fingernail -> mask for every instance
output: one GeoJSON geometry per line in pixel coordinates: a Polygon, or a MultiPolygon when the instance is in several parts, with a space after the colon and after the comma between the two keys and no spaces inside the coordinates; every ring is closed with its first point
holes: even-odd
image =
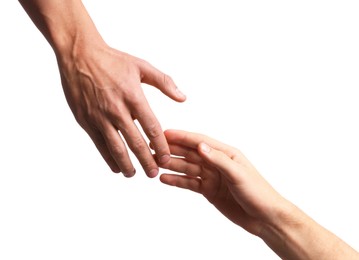
{"type": "Polygon", "coordinates": [[[124,177],[129,178],[133,177],[135,175],[136,171],[135,168],[132,173],[123,173],[124,177]]]}
{"type": "Polygon", "coordinates": [[[148,176],[148,177],[152,178],[156,177],[159,171],[157,170],[159,169],[153,169],[149,171],[148,176]]]}
{"type": "Polygon", "coordinates": [[[211,149],[207,144],[203,143],[201,145],[200,143],[200,148],[202,152],[209,153],[211,149]]]}
{"type": "Polygon", "coordinates": [[[170,160],[170,156],[168,155],[164,155],[160,157],[159,161],[161,164],[165,164],[166,163],[170,160]]]}
{"type": "Polygon", "coordinates": [[[182,97],[185,98],[186,97],[184,93],[182,92],[177,88],[176,87],[176,92],[178,97],[182,97]]]}

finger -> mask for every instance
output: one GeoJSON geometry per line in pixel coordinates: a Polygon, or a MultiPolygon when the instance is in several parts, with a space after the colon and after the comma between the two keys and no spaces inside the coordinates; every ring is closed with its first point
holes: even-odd
{"type": "Polygon", "coordinates": [[[169,146],[171,154],[176,156],[180,156],[185,158],[188,161],[199,164],[203,162],[203,160],[199,155],[197,151],[193,149],[179,145],[174,144],[170,144],[169,146]]]}
{"type": "Polygon", "coordinates": [[[231,183],[235,183],[238,182],[239,177],[238,172],[238,164],[232,160],[229,156],[224,153],[209,146],[208,144],[204,143],[200,143],[198,147],[198,151],[200,155],[208,164],[218,169],[231,183]]]}
{"type": "MultiPolygon", "coordinates": [[[[175,144],[170,144],[169,147],[171,155],[178,156],[186,158],[186,160],[190,162],[199,164],[203,162],[203,160],[198,154],[197,150],[192,149],[190,148],[175,144]]],[[[150,144],[150,148],[153,149],[153,146],[151,142],[150,144]]],[[[162,163],[161,166],[163,165],[162,163]]]]}
{"type": "Polygon", "coordinates": [[[117,130],[111,125],[106,125],[102,131],[103,131],[103,135],[106,142],[107,147],[114,160],[115,160],[117,164],[122,171],[125,177],[133,177],[136,171],[129,157],[126,147],[117,130]]]}
{"type": "MultiPolygon", "coordinates": [[[[119,125],[118,126],[130,149],[135,155],[139,161],[144,170],[148,177],[152,178],[157,176],[158,172],[159,172],[157,164],[152,155],[146,141],[141,134],[139,130],[135,124],[132,119],[128,118],[125,124],[119,125]]],[[[169,151],[167,154],[169,161],[169,151]]],[[[165,145],[167,146],[167,142],[165,145]]]]}
{"type": "Polygon", "coordinates": [[[140,66],[142,77],[142,82],[153,86],[157,88],[166,95],[176,101],[181,102],[185,101],[186,97],[177,87],[171,77],[165,74],[154,67],[148,63],[144,61],[143,61],[140,66]]]}
{"type": "Polygon", "coordinates": [[[207,136],[201,134],[195,133],[179,130],[166,130],[164,133],[169,144],[177,144],[190,148],[198,150],[197,149],[198,145],[203,142],[207,143],[207,144],[215,149],[225,152],[227,155],[231,157],[235,155],[236,151],[236,149],[232,147],[207,136]]]}
{"type": "Polygon", "coordinates": [[[99,131],[88,128],[84,130],[87,132],[94,143],[96,147],[102,156],[103,158],[114,173],[119,173],[121,170],[112,156],[108,149],[105,141],[102,135],[99,131]]]}
{"type": "Polygon", "coordinates": [[[161,182],[168,185],[190,190],[194,192],[200,193],[201,184],[201,180],[198,178],[187,176],[178,175],[172,174],[162,174],[160,177],[161,182]]]}
{"type": "Polygon", "coordinates": [[[151,109],[148,105],[146,100],[146,103],[141,106],[137,106],[135,109],[134,114],[151,143],[155,151],[158,162],[162,164],[167,163],[170,159],[170,153],[166,138],[163,133],[161,126],[151,109]]]}
{"type": "Polygon", "coordinates": [[[171,160],[163,166],[163,168],[185,174],[191,176],[196,177],[200,175],[202,171],[201,166],[200,166],[197,164],[192,163],[184,159],[180,158],[171,158],[171,160]]]}

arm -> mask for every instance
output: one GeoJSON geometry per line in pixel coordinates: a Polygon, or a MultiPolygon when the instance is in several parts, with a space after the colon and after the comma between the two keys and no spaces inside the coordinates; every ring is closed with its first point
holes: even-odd
{"type": "Polygon", "coordinates": [[[141,88],[141,83],[146,83],[154,86],[171,98],[180,102],[184,101],[185,97],[176,87],[171,78],[144,61],[130,55],[111,48],[105,43],[80,0],[19,0],[21,4],[35,24],[45,37],[54,50],[57,59],[64,92],[68,103],[77,121],[90,136],[106,162],[114,172],[123,172],[126,177],[134,176],[135,170],[129,156],[125,145],[125,141],[134,153],[149,177],[155,177],[158,172],[158,167],[150,152],[145,140],[135,125],[134,120],[138,120],[145,133],[154,145],[159,161],[166,162],[169,158],[169,149],[159,123],[152,111],[141,88]],[[118,130],[120,130],[124,140],[120,136],[118,130]]]}
{"type": "Polygon", "coordinates": [[[298,208],[284,198],[270,186],[268,182],[262,177],[241,152],[234,148],[202,135],[181,131],[171,130],[165,132],[171,153],[176,156],[167,163],[162,165],[162,167],[185,174],[184,175],[168,174],[161,175],[161,181],[166,184],[194,191],[200,193],[205,197],[223,214],[229,219],[249,232],[263,239],[266,244],[279,256],[284,259],[359,259],[359,254],[342,240],[318,224],[298,208]]]}

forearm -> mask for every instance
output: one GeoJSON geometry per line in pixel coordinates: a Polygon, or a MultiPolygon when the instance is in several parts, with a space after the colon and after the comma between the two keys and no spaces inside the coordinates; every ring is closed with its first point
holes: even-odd
{"type": "Polygon", "coordinates": [[[94,24],[91,19],[81,1],[82,0],[18,0],[39,30],[40,30],[54,50],[57,56],[71,56],[76,48],[80,46],[87,46],[83,43],[102,44],[104,43],[94,24]]]}
{"type": "Polygon", "coordinates": [[[260,236],[267,244],[277,254],[283,259],[359,259],[359,255],[356,251],[335,235],[321,226],[299,209],[290,203],[288,202],[285,209],[282,210],[278,215],[276,222],[265,226],[261,232],[260,236]]]}

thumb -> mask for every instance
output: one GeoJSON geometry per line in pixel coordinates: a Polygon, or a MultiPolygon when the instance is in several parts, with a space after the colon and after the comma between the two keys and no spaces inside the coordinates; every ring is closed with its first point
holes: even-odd
{"type": "Polygon", "coordinates": [[[201,157],[208,163],[212,166],[218,169],[229,181],[233,183],[238,181],[238,165],[227,155],[221,151],[215,149],[211,147],[205,143],[200,143],[198,146],[198,151],[201,157]]]}
{"type": "Polygon", "coordinates": [[[186,96],[178,89],[171,77],[165,74],[146,62],[144,62],[141,66],[141,82],[151,85],[155,87],[161,91],[163,93],[172,99],[179,102],[182,102],[186,100],[186,96]]]}

